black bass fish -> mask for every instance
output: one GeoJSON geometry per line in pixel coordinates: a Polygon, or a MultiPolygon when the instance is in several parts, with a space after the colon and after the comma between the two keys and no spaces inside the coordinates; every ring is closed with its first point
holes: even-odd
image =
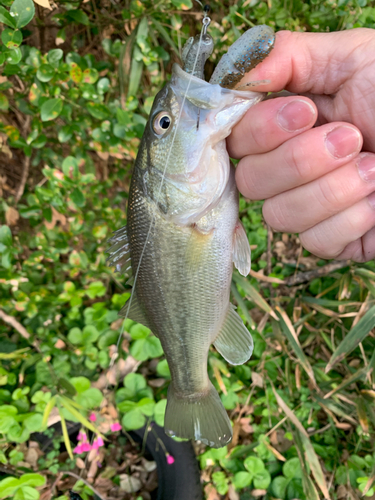
{"type": "Polygon", "coordinates": [[[122,272],[131,268],[134,278],[134,286],[130,304],[126,303],[121,313],[148,327],[160,340],[170,368],[172,381],[169,387],[164,429],[168,435],[199,440],[213,447],[225,446],[232,438],[231,423],[218,395],[207,374],[208,351],[211,343],[228,362],[235,365],[244,363],[250,358],[253,348],[252,337],[229,300],[233,265],[245,276],[250,272],[250,249],[247,237],[238,215],[238,193],[225,142],[233,127],[248,109],[263,98],[263,94],[247,91],[232,90],[246,72],[266,57],[274,45],[274,35],[271,27],[259,26],[245,33],[222,58],[209,83],[203,80],[203,66],[213,47],[212,37],[205,34],[189,40],[183,52],[184,69],[175,64],[170,82],[157,94],[144,133],[134,167],[129,196],[127,227],[118,230],[111,240],[109,263],[122,272]]]}

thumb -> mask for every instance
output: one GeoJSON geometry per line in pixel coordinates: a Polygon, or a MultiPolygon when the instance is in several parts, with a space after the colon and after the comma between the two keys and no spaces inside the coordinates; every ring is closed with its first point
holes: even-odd
{"type": "Polygon", "coordinates": [[[270,80],[270,84],[265,84],[249,89],[266,92],[277,92],[284,89],[294,93],[333,94],[348,80],[368,64],[368,47],[371,46],[371,51],[375,50],[375,37],[372,29],[360,28],[341,32],[323,33],[310,33],[281,31],[276,34],[275,47],[266,59],[244,77],[243,83],[262,80],[270,80]]]}

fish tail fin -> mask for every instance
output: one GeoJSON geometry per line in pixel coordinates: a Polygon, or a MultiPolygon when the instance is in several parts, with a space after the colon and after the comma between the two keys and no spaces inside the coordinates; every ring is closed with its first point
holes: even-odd
{"type": "Polygon", "coordinates": [[[207,392],[188,397],[179,397],[171,384],[168,390],[168,398],[165,416],[164,430],[168,435],[182,438],[200,440],[205,444],[215,448],[224,447],[232,438],[232,430],[230,421],[216,390],[210,381],[210,384],[207,392]]]}

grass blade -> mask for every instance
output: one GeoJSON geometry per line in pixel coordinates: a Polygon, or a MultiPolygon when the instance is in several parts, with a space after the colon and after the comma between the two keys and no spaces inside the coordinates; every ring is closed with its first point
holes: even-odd
{"type": "Polygon", "coordinates": [[[152,24],[157,31],[158,31],[161,36],[169,45],[174,51],[177,55],[179,57],[181,56],[180,55],[177,47],[170,36],[165,28],[156,19],[152,19],[152,24]]]}
{"type": "Polygon", "coordinates": [[[328,393],[324,395],[324,399],[326,399],[330,397],[336,393],[340,391],[349,385],[355,382],[360,379],[365,377],[368,372],[368,368],[362,368],[345,379],[335,388],[328,393]]]}
{"type": "Polygon", "coordinates": [[[348,409],[345,410],[340,408],[341,407],[337,405],[327,399],[322,399],[316,395],[314,395],[314,399],[321,405],[324,410],[327,409],[332,413],[348,421],[354,425],[358,425],[358,422],[348,414],[348,409]]]}
{"type": "Polygon", "coordinates": [[[293,349],[301,365],[316,388],[317,386],[313,370],[301,347],[298,337],[291,322],[289,318],[285,312],[281,307],[277,306],[276,310],[280,317],[280,325],[282,330],[284,334],[287,338],[293,349]]]}
{"type": "Polygon", "coordinates": [[[270,314],[274,319],[278,321],[278,317],[273,310],[269,305],[261,296],[257,290],[252,286],[246,278],[241,277],[234,273],[233,277],[234,281],[245,291],[247,297],[253,302],[262,310],[270,314]]]}
{"type": "Polygon", "coordinates": [[[326,368],[325,373],[328,373],[334,365],[342,360],[358,346],[375,326],[375,306],[372,306],[353,328],[349,332],[336,349],[331,358],[326,368]]]}
{"type": "Polygon", "coordinates": [[[63,436],[67,452],[68,452],[70,458],[73,460],[73,455],[70,440],[69,435],[68,433],[65,419],[59,407],[59,412],[61,420],[61,424],[63,436]]]}
{"type": "Polygon", "coordinates": [[[248,310],[242,297],[238,291],[235,284],[232,281],[231,288],[231,292],[237,303],[239,308],[244,316],[251,329],[256,329],[256,326],[248,310]]]}
{"type": "Polygon", "coordinates": [[[307,460],[317,484],[326,499],[330,500],[328,489],[322,469],[317,455],[312,445],[307,432],[296,416],[277,392],[272,383],[272,388],[278,404],[283,411],[298,430],[301,436],[305,451],[307,460]]]}
{"type": "Polygon", "coordinates": [[[104,436],[97,430],[93,424],[89,421],[80,413],[73,407],[69,399],[63,396],[61,398],[61,403],[79,422],[84,426],[96,434],[102,437],[104,436]]]}
{"type": "Polygon", "coordinates": [[[318,492],[316,489],[314,484],[309,475],[304,453],[303,440],[304,438],[301,433],[297,429],[297,431],[293,433],[294,440],[298,456],[301,464],[303,488],[306,496],[309,500],[320,500],[318,492]]]}
{"type": "Polygon", "coordinates": [[[43,429],[48,426],[47,425],[49,416],[56,403],[56,396],[53,396],[48,402],[45,409],[43,414],[42,427],[43,429]]]}

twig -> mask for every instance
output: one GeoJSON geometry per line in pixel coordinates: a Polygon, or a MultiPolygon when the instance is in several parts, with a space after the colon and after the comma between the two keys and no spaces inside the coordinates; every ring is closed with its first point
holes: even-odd
{"type": "Polygon", "coordinates": [[[273,237],[273,233],[272,229],[268,223],[267,226],[267,275],[271,274],[272,270],[272,260],[271,262],[272,256],[272,247],[271,245],[273,237]]]}
{"type": "Polygon", "coordinates": [[[17,204],[24,192],[25,187],[29,172],[30,164],[30,157],[26,156],[25,156],[24,160],[23,167],[22,175],[20,184],[17,190],[17,192],[15,198],[15,203],[17,204]]]}
{"type": "Polygon", "coordinates": [[[16,330],[19,332],[22,337],[28,340],[30,339],[30,335],[20,322],[18,322],[14,317],[7,314],[3,311],[0,308],[0,318],[5,322],[10,325],[16,330]]]}
{"type": "Polygon", "coordinates": [[[91,484],[86,480],[74,473],[69,471],[60,471],[65,475],[69,475],[73,477],[79,481],[81,481],[89,488],[94,492],[94,494],[98,496],[100,500],[105,500],[99,492],[94,488],[92,484],[91,484]]]}
{"type": "Polygon", "coordinates": [[[350,265],[350,260],[345,261],[334,261],[326,265],[309,271],[298,273],[295,275],[285,279],[285,284],[288,286],[293,286],[307,282],[309,282],[316,278],[324,276],[334,271],[341,269],[350,265]]]}

